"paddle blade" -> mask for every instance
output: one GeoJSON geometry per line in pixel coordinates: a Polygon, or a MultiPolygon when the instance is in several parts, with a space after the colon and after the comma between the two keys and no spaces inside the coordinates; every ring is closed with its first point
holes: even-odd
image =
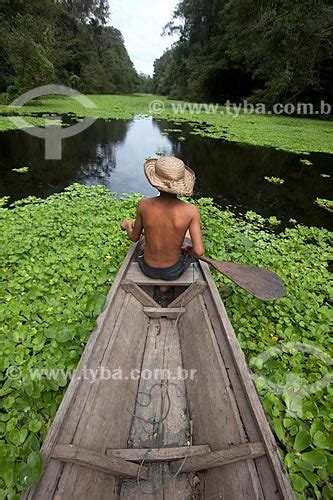
{"type": "Polygon", "coordinates": [[[232,280],[238,285],[257,298],[264,301],[273,300],[280,298],[286,295],[286,290],[284,284],[279,276],[275,273],[269,270],[249,265],[218,261],[209,259],[212,266],[232,280]]]}

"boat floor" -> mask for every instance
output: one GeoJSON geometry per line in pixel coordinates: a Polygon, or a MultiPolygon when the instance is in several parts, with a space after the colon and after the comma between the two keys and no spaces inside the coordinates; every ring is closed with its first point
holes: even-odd
{"type": "Polygon", "coordinates": [[[108,298],[108,304],[98,323],[76,373],[80,380],[72,381],[43,448],[45,467],[42,479],[25,497],[43,499],[140,499],[148,495],[153,499],[262,499],[295,498],[276,451],[276,446],[252,383],[242,373],[246,364],[234,338],[234,333],[224,310],[216,308],[207,266],[195,264],[186,271],[180,280],[174,283],[175,299],[164,309],[153,298],[154,286],[159,283],[142,276],[133,253],[119,275],[119,282],[114,284],[108,298]],[[249,402],[247,385],[252,395],[249,402]]]}

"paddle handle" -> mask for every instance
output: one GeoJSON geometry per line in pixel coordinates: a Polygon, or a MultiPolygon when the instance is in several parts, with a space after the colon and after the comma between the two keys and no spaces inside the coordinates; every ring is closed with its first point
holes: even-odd
{"type": "Polygon", "coordinates": [[[214,260],[204,255],[200,256],[195,256],[195,258],[196,258],[211,265],[214,265],[214,260]]]}

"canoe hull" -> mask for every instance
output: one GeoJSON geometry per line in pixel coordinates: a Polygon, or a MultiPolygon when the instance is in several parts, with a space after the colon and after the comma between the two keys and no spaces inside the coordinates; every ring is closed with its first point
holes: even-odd
{"type": "Polygon", "coordinates": [[[91,499],[142,498],[148,494],[157,499],[223,498],[234,499],[244,498],[291,499],[295,497],[278,454],[275,442],[232,327],[206,264],[196,264],[187,270],[179,281],[174,283],[175,299],[164,309],[153,300],[152,291],[158,283],[143,276],[137,265],[135,244],[129,252],[108,295],[105,309],[99,318],[42,448],[45,465],[41,480],[23,497],[43,499],[58,498],[91,499]]]}

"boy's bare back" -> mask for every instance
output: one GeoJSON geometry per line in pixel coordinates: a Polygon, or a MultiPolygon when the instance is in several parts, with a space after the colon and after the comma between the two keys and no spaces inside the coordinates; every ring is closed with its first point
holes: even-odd
{"type": "Polygon", "coordinates": [[[137,241],[144,228],[145,241],[144,258],[146,263],[151,266],[157,268],[169,267],[175,264],[180,258],[184,238],[188,229],[192,240],[193,250],[194,255],[202,255],[204,251],[200,225],[200,218],[198,210],[195,206],[180,200],[175,196],[164,193],[157,197],[144,199],[139,202],[137,210],[137,215],[132,232],[132,240],[137,241]]]}

